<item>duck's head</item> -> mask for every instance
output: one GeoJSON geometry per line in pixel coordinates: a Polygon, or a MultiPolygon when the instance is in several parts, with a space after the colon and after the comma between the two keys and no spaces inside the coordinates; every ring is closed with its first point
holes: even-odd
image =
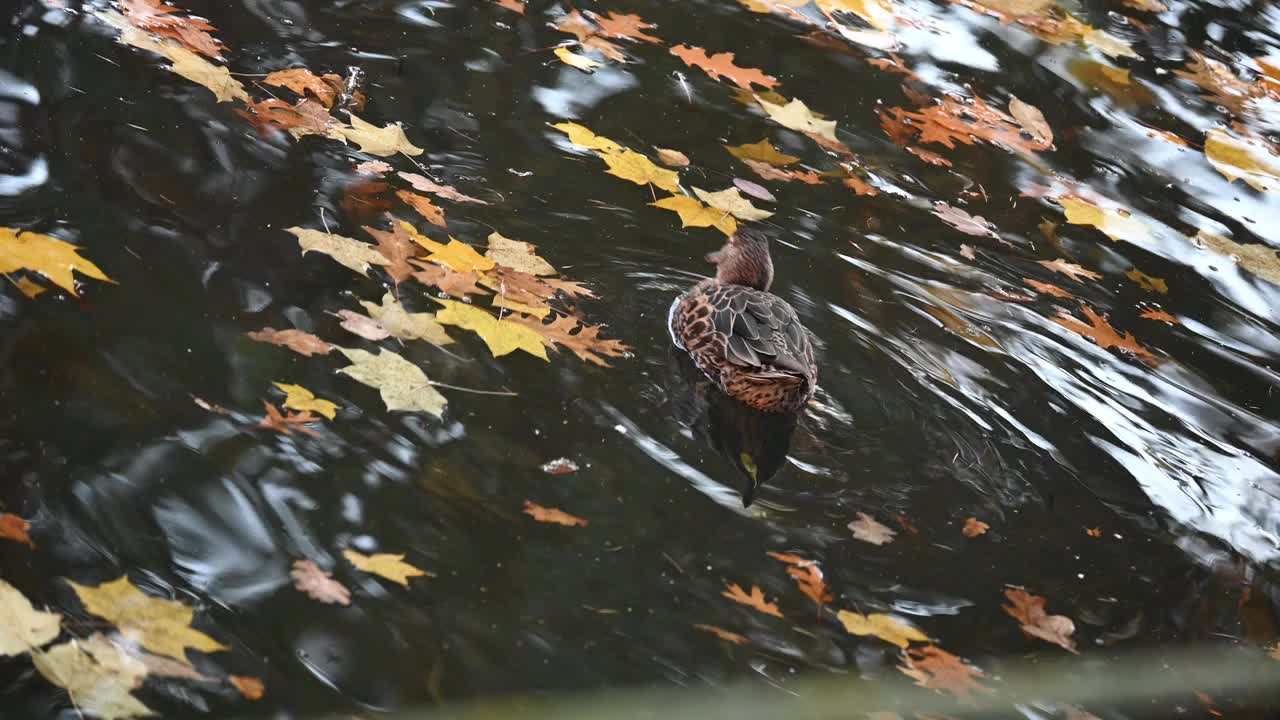
{"type": "Polygon", "coordinates": [[[768,292],[775,274],[769,252],[767,236],[758,231],[739,228],[719,250],[706,256],[707,261],[717,265],[716,279],[721,283],[741,285],[768,292]]]}

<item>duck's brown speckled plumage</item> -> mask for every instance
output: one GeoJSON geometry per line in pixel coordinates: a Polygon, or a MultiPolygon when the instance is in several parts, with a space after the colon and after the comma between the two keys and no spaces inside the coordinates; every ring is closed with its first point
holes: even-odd
{"type": "Polygon", "coordinates": [[[792,412],[803,406],[812,396],[816,388],[817,371],[811,340],[793,308],[783,299],[768,292],[774,274],[765,236],[746,230],[739,230],[720,251],[707,257],[718,266],[716,278],[701,281],[679,299],[672,311],[671,326],[674,337],[682,344],[698,367],[719,385],[724,392],[754,409],[771,412],[792,412]]]}

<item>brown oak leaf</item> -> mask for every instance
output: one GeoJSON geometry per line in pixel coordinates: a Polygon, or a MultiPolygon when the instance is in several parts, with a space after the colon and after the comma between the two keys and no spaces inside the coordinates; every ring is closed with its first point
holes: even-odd
{"type": "Polygon", "coordinates": [[[1108,321],[1105,315],[1100,315],[1086,304],[1081,303],[1082,311],[1089,323],[1083,322],[1061,309],[1060,314],[1052,319],[1057,324],[1092,340],[1104,349],[1115,348],[1130,353],[1148,364],[1154,364],[1155,358],[1146,348],[1141,345],[1131,333],[1126,333],[1122,336],[1108,321]]]}
{"type": "Polygon", "coordinates": [[[962,700],[969,701],[974,693],[992,693],[992,689],[979,683],[977,679],[983,677],[983,672],[962,659],[934,645],[909,648],[904,654],[903,663],[897,667],[904,674],[914,679],[916,685],[931,689],[950,692],[962,700]]]}
{"type": "Polygon", "coordinates": [[[334,74],[316,75],[306,68],[292,68],[270,73],[261,82],[266,85],[286,88],[303,97],[309,94],[314,97],[327,108],[332,108],[344,91],[343,79],[334,74]]]}
{"type": "Polygon", "coordinates": [[[418,253],[421,247],[413,241],[412,237],[400,222],[393,222],[390,230],[386,231],[363,225],[364,230],[376,240],[379,252],[388,262],[383,268],[397,285],[403,282],[411,276],[415,269],[407,262],[418,253]]]}
{"type": "Polygon", "coordinates": [[[722,77],[729,79],[740,87],[749,90],[754,83],[765,88],[772,88],[778,84],[777,79],[757,69],[740,67],[733,63],[735,54],[731,52],[724,52],[709,56],[703,48],[686,46],[682,44],[672,48],[671,52],[691,67],[696,67],[703,70],[714,80],[718,80],[722,77]]]}
{"type": "Polygon", "coordinates": [[[444,228],[446,223],[443,209],[435,205],[425,196],[404,190],[400,190],[395,193],[402,201],[409,205],[431,223],[444,228]]]}
{"type": "Polygon", "coordinates": [[[489,294],[488,290],[478,285],[479,275],[474,271],[458,272],[439,265],[415,260],[414,267],[418,269],[412,275],[413,279],[426,285],[437,287],[441,291],[448,295],[460,298],[473,294],[489,294]]]}
{"type": "Polygon", "coordinates": [[[332,346],[314,335],[299,330],[293,329],[278,331],[270,327],[266,327],[259,331],[252,331],[247,334],[253,340],[287,347],[300,354],[306,356],[331,353],[332,346]]]}
{"type": "Polygon", "coordinates": [[[1028,593],[1023,588],[1006,588],[1004,595],[1010,604],[1001,606],[1005,612],[1019,622],[1022,630],[1026,634],[1060,646],[1073,653],[1077,653],[1075,641],[1071,636],[1076,628],[1070,618],[1060,615],[1048,615],[1045,610],[1046,598],[1028,593]]]}
{"type": "Polygon", "coordinates": [[[611,366],[601,355],[609,357],[621,357],[632,348],[617,340],[599,338],[601,327],[583,324],[574,316],[559,316],[549,323],[545,323],[536,318],[526,317],[517,317],[512,320],[532,328],[542,335],[547,346],[554,348],[558,345],[568,348],[581,359],[603,367],[611,366]]]}

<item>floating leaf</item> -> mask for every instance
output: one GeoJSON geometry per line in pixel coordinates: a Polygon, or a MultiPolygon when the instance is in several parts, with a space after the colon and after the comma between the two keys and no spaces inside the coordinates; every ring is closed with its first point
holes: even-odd
{"type": "Polygon", "coordinates": [[[966,234],[974,236],[998,237],[993,225],[983,217],[971,215],[965,211],[943,202],[939,201],[934,203],[933,214],[948,224],[966,234]]]}
{"type": "Polygon", "coordinates": [[[1210,130],[1206,136],[1204,152],[1211,165],[1230,181],[1242,179],[1256,190],[1271,191],[1280,187],[1280,161],[1274,148],[1260,138],[1249,136],[1238,138],[1216,128],[1210,130]]]}
{"type": "MultiPolygon", "coordinates": [[[[337,100],[344,93],[344,84],[341,78],[333,74],[317,76],[304,67],[272,72],[260,81],[265,85],[288,88],[300,96],[312,95],[327,108],[332,108],[337,100]]],[[[383,172],[390,170],[389,165],[383,172]]]]}
{"type": "Polygon", "coordinates": [[[481,255],[470,246],[450,237],[450,242],[431,254],[427,259],[432,262],[445,265],[457,272],[477,271],[482,272],[490,270],[496,266],[494,260],[481,255]]]}
{"type": "Polygon", "coordinates": [[[226,67],[216,65],[185,48],[166,44],[160,50],[172,63],[169,70],[174,73],[206,88],[215,95],[218,102],[228,102],[237,100],[248,103],[251,99],[241,83],[234,78],[226,67]]]}
{"type": "Polygon", "coordinates": [[[1011,100],[1009,106],[1010,113],[1021,125],[1024,130],[1040,145],[1052,146],[1054,137],[1052,130],[1041,111],[1036,107],[1022,101],[1015,96],[1011,100]]]}
{"type": "Polygon", "coordinates": [[[287,395],[286,399],[283,405],[287,408],[300,411],[314,411],[331,420],[335,419],[338,406],[330,401],[318,398],[304,386],[274,382],[273,384],[287,395]]]}
{"type": "Polygon", "coordinates": [[[571,142],[584,148],[601,151],[605,153],[621,153],[625,148],[611,139],[597,135],[589,129],[576,123],[565,122],[551,125],[555,128],[566,134],[571,142]]]}
{"type": "Polygon", "coordinates": [[[413,145],[408,139],[400,123],[393,123],[381,128],[367,122],[352,114],[350,118],[350,125],[338,128],[335,132],[340,138],[357,144],[363,152],[385,157],[402,153],[409,156],[416,156],[422,154],[424,150],[413,145]]]}
{"type": "Polygon", "coordinates": [[[1126,277],[1141,287],[1144,291],[1153,292],[1160,294],[1168,294],[1169,290],[1167,282],[1164,279],[1148,275],[1137,268],[1133,268],[1125,273],[1126,277]]]}
{"type": "Polygon", "coordinates": [[[556,23],[557,29],[574,34],[584,48],[598,51],[610,59],[620,62],[626,61],[626,57],[619,46],[601,34],[601,29],[587,19],[578,10],[574,9],[560,18],[556,23]]]}
{"type": "Polygon", "coordinates": [[[1122,337],[1118,332],[1107,320],[1105,315],[1099,315],[1088,306],[1082,303],[1082,311],[1089,322],[1087,324],[1061,310],[1059,315],[1051,319],[1057,324],[1092,340],[1104,349],[1115,348],[1132,354],[1145,362],[1154,362],[1154,356],[1141,345],[1137,341],[1131,333],[1125,333],[1122,337]]]}
{"type": "Polygon", "coordinates": [[[1155,308],[1147,308],[1140,313],[1139,317],[1152,320],[1164,322],[1170,324],[1179,324],[1177,318],[1163,310],[1155,308]]]}
{"type": "Polygon", "coordinates": [[[180,9],[156,0],[121,0],[119,4],[127,20],[136,27],[147,32],[175,40],[190,50],[212,58],[219,58],[225,46],[207,32],[217,29],[202,18],[188,15],[184,16],[178,15],[180,9]]]}
{"type": "Polygon", "coordinates": [[[895,17],[890,4],[884,0],[817,0],[816,5],[826,13],[845,12],[856,15],[872,27],[882,31],[892,28],[895,22],[895,17]]]}
{"type": "Polygon", "coordinates": [[[379,253],[388,261],[383,267],[397,285],[409,278],[415,269],[407,262],[417,254],[418,246],[401,224],[393,223],[389,232],[366,226],[362,228],[376,240],[379,253]]]}
{"type": "Polygon", "coordinates": [[[228,682],[246,699],[250,701],[255,701],[259,700],[264,696],[265,690],[265,685],[259,678],[234,675],[228,675],[228,682]]]}
{"type": "Polygon", "coordinates": [[[655,28],[656,26],[643,20],[638,14],[620,14],[610,11],[607,17],[597,17],[596,21],[603,34],[613,37],[635,40],[651,43],[660,43],[662,39],[645,33],[644,30],[655,28]]]}
{"type": "Polygon", "coordinates": [[[1070,618],[1060,615],[1048,615],[1045,610],[1046,598],[1028,593],[1020,588],[1010,588],[1003,591],[1010,604],[1002,605],[1002,609],[1021,624],[1021,628],[1026,634],[1060,646],[1073,653],[1077,653],[1075,641],[1071,637],[1075,629],[1074,623],[1070,618]]]}
{"type": "Polygon", "coordinates": [[[523,512],[540,522],[570,526],[588,526],[588,521],[555,508],[548,508],[526,499],[523,512]]]}
{"type": "Polygon", "coordinates": [[[713,634],[725,641],[738,645],[745,645],[749,639],[741,635],[724,629],[717,626],[704,624],[694,624],[694,628],[713,634]]]}
{"type": "Polygon", "coordinates": [[[682,227],[715,227],[720,230],[726,235],[731,236],[737,231],[737,223],[733,216],[719,209],[709,208],[694,198],[683,195],[673,195],[649,204],[653,206],[674,211],[678,213],[682,222],[682,227]]]}
{"type": "Polygon", "coordinates": [[[82,712],[107,720],[116,720],[153,715],[154,713],[130,693],[140,685],[147,674],[146,666],[99,636],[88,640],[73,640],[51,647],[48,651],[33,653],[32,660],[37,670],[52,684],[66,690],[74,706],[82,712]]]}
{"type": "Polygon", "coordinates": [[[916,685],[930,689],[948,691],[963,700],[969,700],[974,693],[990,693],[994,691],[978,682],[978,678],[983,677],[983,672],[960,658],[932,645],[908,648],[898,668],[902,673],[914,679],[916,685]]]}
{"type": "Polygon", "coordinates": [[[494,357],[499,357],[519,349],[546,361],[548,360],[541,335],[525,325],[512,321],[499,319],[480,308],[453,300],[434,299],[445,308],[437,313],[436,318],[440,324],[452,325],[475,332],[482,338],[494,357]]]}
{"type": "Polygon", "coordinates": [[[856,539],[875,545],[883,545],[892,541],[896,534],[894,530],[878,522],[871,516],[865,513],[859,512],[856,519],[847,525],[856,539]]]}
{"type": "Polygon", "coordinates": [[[610,367],[609,363],[600,356],[621,357],[631,348],[619,341],[599,338],[601,327],[583,324],[579,327],[579,320],[572,316],[556,317],[550,324],[532,320],[518,320],[541,335],[548,346],[565,346],[581,359],[603,367],[610,367]]]}
{"type": "Polygon", "coordinates": [[[475,271],[457,272],[441,266],[423,263],[414,265],[419,269],[411,275],[416,280],[424,284],[437,287],[441,291],[448,295],[456,297],[464,297],[471,294],[488,294],[489,291],[476,284],[480,276],[475,271]]]}
{"type": "Polygon", "coordinates": [[[62,615],[36,610],[25,596],[10,584],[0,578],[0,657],[17,655],[37,649],[52,641],[60,634],[62,615]]]}
{"type": "Polygon", "coordinates": [[[458,202],[466,202],[488,206],[488,202],[466,195],[458,191],[453,186],[440,185],[422,175],[404,172],[399,172],[398,175],[403,179],[409,182],[417,190],[434,194],[442,198],[458,202]]]}
{"type": "MultiPolygon", "coordinates": [[[[766,555],[788,564],[787,572],[796,582],[802,592],[816,603],[820,614],[823,607],[835,597],[830,592],[818,563],[789,553],[771,552],[766,555]]],[[[754,462],[744,452],[744,460],[749,462],[753,478],[755,474],[754,462]]]]}
{"type": "Polygon", "coordinates": [[[424,340],[439,347],[454,342],[432,313],[409,313],[403,306],[390,292],[384,294],[380,305],[367,301],[360,301],[367,313],[383,328],[393,336],[403,340],[424,340]]]}
{"type": "Polygon", "coordinates": [[[740,178],[734,178],[733,182],[736,187],[748,195],[767,202],[777,202],[777,198],[766,188],[756,183],[740,178]]]}
{"type": "Polygon", "coordinates": [[[929,642],[929,638],[918,630],[888,615],[878,614],[865,615],[841,609],[836,616],[849,634],[863,636],[872,635],[901,648],[907,648],[911,642],[929,642]]]}
{"type": "Polygon", "coordinates": [[[545,275],[555,275],[557,271],[550,263],[536,254],[535,248],[532,244],[507,238],[495,231],[488,236],[488,248],[485,255],[496,263],[515,270],[538,276],[545,275]]]}
{"type": "Polygon", "coordinates": [[[125,575],[115,580],[95,586],[84,586],[68,581],[89,613],[115,624],[125,636],[136,640],[149,651],[190,664],[186,656],[187,648],[207,653],[231,649],[190,626],[195,611],[175,601],[149,596],[140,591],[125,575]]]}
{"type": "Polygon", "coordinates": [[[554,53],[563,63],[580,70],[589,73],[594,72],[595,69],[602,66],[602,64],[585,56],[574,53],[564,47],[556,47],[554,53]]]}
{"type": "Polygon", "coordinates": [[[8,273],[20,270],[28,270],[40,273],[73,296],[78,296],[73,271],[101,281],[113,282],[97,265],[79,256],[79,247],[47,235],[22,231],[6,227],[0,227],[0,273],[8,273]]]}
{"type": "Polygon", "coordinates": [[[689,158],[683,153],[676,150],[664,148],[657,148],[656,153],[660,162],[670,167],[687,167],[690,163],[689,158]]]}
{"type": "Polygon", "coordinates": [[[320,419],[309,412],[282,414],[271,404],[264,401],[264,405],[267,415],[255,426],[261,429],[268,429],[288,435],[295,428],[309,435],[318,436],[319,432],[306,426],[307,423],[315,422],[320,419]]]}
{"type": "Polygon", "coordinates": [[[1271,246],[1253,243],[1237,243],[1225,237],[1200,230],[1195,239],[1198,244],[1233,260],[1242,268],[1271,283],[1280,285],[1280,252],[1271,246]]]}
{"type": "Polygon", "coordinates": [[[428,197],[405,190],[396,191],[396,196],[433,224],[444,228],[446,224],[444,210],[434,204],[428,197]]]}
{"type": "Polygon", "coordinates": [[[385,265],[390,262],[372,245],[350,238],[318,230],[298,227],[292,227],[285,230],[298,238],[304,256],[309,251],[316,251],[328,255],[342,265],[367,277],[370,264],[385,265]]]}
{"type": "Polygon", "coordinates": [[[293,329],[278,331],[270,327],[266,327],[259,331],[252,331],[246,334],[253,340],[287,347],[301,355],[308,356],[319,354],[327,354],[332,350],[332,346],[314,335],[299,330],[293,329]]]}
{"type": "Polygon", "coordinates": [[[979,520],[975,517],[970,517],[965,520],[964,526],[961,533],[966,537],[973,538],[985,534],[990,528],[989,524],[979,520]]]}
{"type": "Polygon", "coordinates": [[[777,79],[757,69],[740,67],[734,63],[735,54],[731,52],[724,52],[709,56],[703,48],[680,45],[671,48],[670,53],[680,58],[689,66],[701,69],[714,80],[724,77],[744,89],[750,89],[754,83],[768,89],[778,85],[777,79]]]}
{"type": "Polygon", "coordinates": [[[774,104],[763,98],[759,98],[758,102],[772,120],[789,129],[821,138],[836,145],[841,145],[835,135],[837,123],[833,121],[818,119],[800,99],[794,99],[785,105],[774,104]]]}
{"type": "Polygon", "coordinates": [[[357,349],[337,347],[353,364],[337,371],[378,390],[388,410],[419,411],[428,413],[437,417],[441,416],[447,400],[431,386],[427,376],[419,367],[393,352],[383,349],[376,355],[357,349]]]}
{"type": "Polygon", "coordinates": [[[295,588],[321,603],[348,606],[351,598],[350,591],[338,581],[332,579],[331,575],[323,570],[311,560],[298,560],[293,563],[290,575],[294,582],[295,588]]]}
{"type": "Polygon", "coordinates": [[[1086,269],[1076,264],[1071,263],[1062,258],[1051,261],[1038,261],[1039,264],[1053,271],[1066,275],[1076,282],[1083,282],[1082,277],[1086,280],[1096,280],[1102,277],[1100,274],[1086,269]]]}
{"type": "Polygon", "coordinates": [[[379,553],[371,555],[365,555],[350,549],[345,549],[342,554],[352,565],[365,572],[374,574],[407,587],[409,578],[429,575],[429,573],[403,561],[404,554],[379,553]]]}
{"type": "Polygon", "coordinates": [[[0,539],[6,539],[25,544],[34,549],[35,546],[28,533],[30,526],[29,522],[17,515],[10,513],[0,513],[0,539]]]}
{"type": "Polygon", "coordinates": [[[391,333],[376,320],[372,318],[347,309],[342,309],[335,314],[341,319],[340,326],[350,332],[368,340],[376,342],[390,337],[391,333]]]}
{"type": "Polygon", "coordinates": [[[755,208],[749,200],[741,196],[738,188],[732,187],[716,192],[710,192],[694,187],[693,191],[699,198],[709,206],[730,214],[741,220],[750,221],[757,221],[766,219],[775,213],[755,208]]]}
{"type": "Polygon", "coordinates": [[[732,154],[739,159],[761,162],[776,166],[784,166],[798,162],[800,158],[782,153],[769,142],[767,138],[754,143],[735,146],[727,145],[723,146],[732,154]]]}
{"type": "Polygon", "coordinates": [[[746,593],[737,583],[726,583],[726,590],[722,591],[721,595],[734,601],[752,608],[764,614],[781,618],[783,616],[776,604],[767,601],[761,589],[757,585],[752,586],[750,594],[746,593]]]}
{"type": "Polygon", "coordinates": [[[640,185],[651,184],[673,193],[679,192],[679,175],[674,171],[659,167],[645,156],[630,149],[624,149],[620,152],[601,152],[600,156],[608,167],[607,173],[640,185]]]}
{"type": "Polygon", "coordinates": [[[1103,208],[1083,199],[1074,197],[1063,197],[1058,199],[1059,204],[1064,208],[1067,221],[1072,224],[1094,226],[1114,240],[1127,240],[1131,242],[1137,242],[1149,239],[1150,233],[1147,227],[1130,213],[1124,210],[1109,208],[1103,208]]]}
{"type": "Polygon", "coordinates": [[[1071,293],[1055,285],[1038,281],[1028,278],[1023,278],[1024,283],[1040,294],[1044,294],[1060,298],[1069,299],[1074,297],[1071,293]]]}

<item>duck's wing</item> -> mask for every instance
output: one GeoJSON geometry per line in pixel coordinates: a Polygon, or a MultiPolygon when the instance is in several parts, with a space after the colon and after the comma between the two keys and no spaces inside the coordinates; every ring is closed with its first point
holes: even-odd
{"type": "Polygon", "coordinates": [[[741,286],[725,285],[717,288],[708,300],[712,308],[711,319],[716,331],[725,338],[725,357],[733,364],[754,370],[757,375],[797,375],[807,378],[812,374],[812,349],[806,332],[793,308],[782,299],[772,294],[741,286]]]}

